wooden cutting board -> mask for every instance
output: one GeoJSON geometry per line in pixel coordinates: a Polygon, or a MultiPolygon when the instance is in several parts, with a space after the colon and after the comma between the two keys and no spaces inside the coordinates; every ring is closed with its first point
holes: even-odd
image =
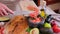
{"type": "Polygon", "coordinates": [[[22,11],[31,11],[27,9],[29,8],[26,8],[31,5],[32,6],[33,6],[37,8],[36,3],[35,5],[34,1],[21,1],[20,0],[19,5],[22,11]]]}
{"type": "Polygon", "coordinates": [[[5,30],[5,34],[25,34],[26,32],[27,27],[28,29],[28,23],[24,16],[19,16],[21,15],[17,16],[16,16],[12,19],[11,19],[10,23],[9,23],[4,27],[6,27],[5,30]]]}

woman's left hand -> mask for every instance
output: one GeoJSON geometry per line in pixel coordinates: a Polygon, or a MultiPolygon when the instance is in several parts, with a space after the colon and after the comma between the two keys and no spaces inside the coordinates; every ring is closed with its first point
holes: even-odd
{"type": "Polygon", "coordinates": [[[0,4],[0,16],[4,16],[8,15],[8,13],[12,14],[15,13],[11,10],[5,5],[1,3],[0,4]]]}

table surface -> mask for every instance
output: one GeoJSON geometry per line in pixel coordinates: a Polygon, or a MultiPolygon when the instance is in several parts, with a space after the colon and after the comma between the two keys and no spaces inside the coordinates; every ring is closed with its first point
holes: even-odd
{"type": "MultiPolygon", "coordinates": [[[[19,5],[20,4],[17,4],[15,9],[17,9],[13,12],[15,12],[12,16],[11,14],[9,15],[7,16],[11,18],[17,15],[23,15],[23,13],[19,5]]],[[[47,11],[46,9],[46,14],[49,14],[47,15],[51,14],[55,14],[57,13],[53,12],[53,10],[48,7],[46,7],[47,11]]],[[[22,34],[26,34],[24,33],[19,33],[22,34]]],[[[28,12],[23,12],[26,13],[28,12]]]]}

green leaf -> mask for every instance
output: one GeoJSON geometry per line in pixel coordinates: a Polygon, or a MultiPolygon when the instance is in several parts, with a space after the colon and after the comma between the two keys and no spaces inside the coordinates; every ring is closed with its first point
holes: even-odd
{"type": "Polygon", "coordinates": [[[29,28],[25,31],[30,32],[31,30],[31,28],[29,28]]]}

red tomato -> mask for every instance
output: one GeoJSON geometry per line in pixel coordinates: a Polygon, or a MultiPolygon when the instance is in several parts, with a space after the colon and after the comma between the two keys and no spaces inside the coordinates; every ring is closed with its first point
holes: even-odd
{"type": "Polygon", "coordinates": [[[41,22],[41,19],[40,18],[36,18],[36,22],[41,22]]]}
{"type": "Polygon", "coordinates": [[[4,27],[1,27],[2,32],[4,29],[4,27]]]}
{"type": "Polygon", "coordinates": [[[29,32],[26,32],[26,34],[29,34],[29,32]]]}
{"type": "Polygon", "coordinates": [[[33,18],[34,16],[35,15],[31,13],[30,16],[31,17],[33,18]]]}
{"type": "Polygon", "coordinates": [[[38,18],[37,17],[36,22],[40,22],[40,19],[38,18]]]}
{"type": "Polygon", "coordinates": [[[55,33],[59,33],[60,32],[60,28],[56,25],[53,26],[53,30],[55,33]]]}
{"type": "Polygon", "coordinates": [[[37,20],[32,20],[33,23],[37,22],[35,21],[37,20]]]}
{"type": "Polygon", "coordinates": [[[35,15],[37,16],[38,14],[39,13],[35,11],[34,14],[35,15]]]}
{"type": "Polygon", "coordinates": [[[39,17],[41,23],[42,20],[41,17],[40,19],[39,17]]]}
{"type": "Polygon", "coordinates": [[[4,28],[5,27],[1,27],[0,29],[0,33],[3,34],[4,28]]]}

